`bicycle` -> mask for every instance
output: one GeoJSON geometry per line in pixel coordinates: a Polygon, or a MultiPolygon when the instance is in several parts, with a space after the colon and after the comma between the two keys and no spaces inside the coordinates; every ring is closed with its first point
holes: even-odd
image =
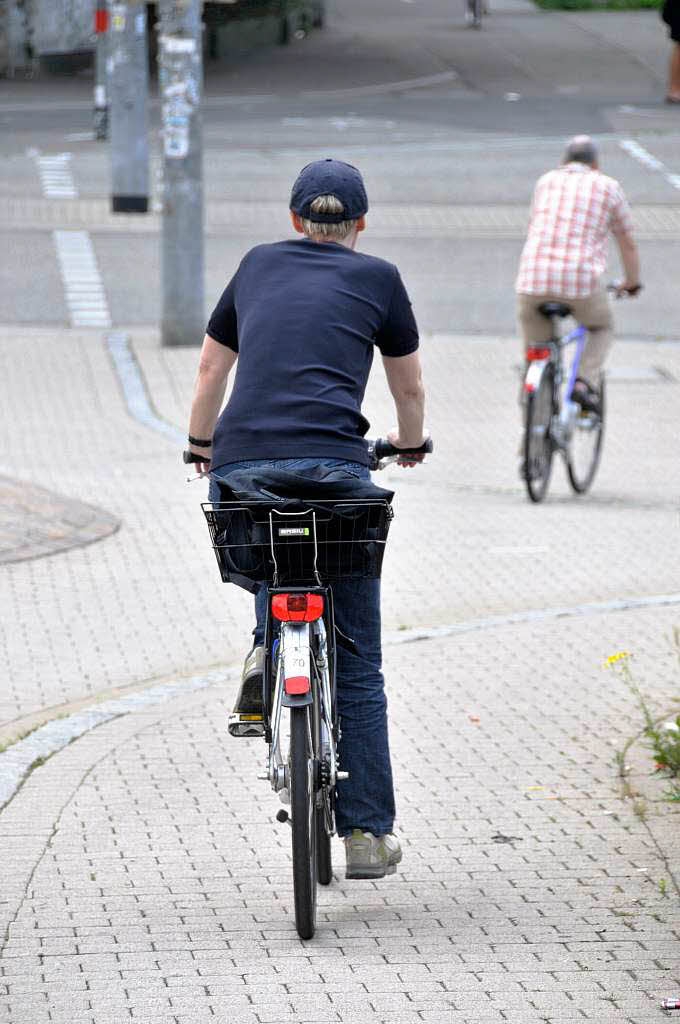
{"type": "MultiPolygon", "coordinates": [[[[339,765],[338,746],[341,732],[336,703],[336,644],[353,647],[351,639],[338,633],[334,621],[332,584],[342,579],[379,578],[393,508],[387,501],[368,499],[322,500],[297,499],[202,503],[223,582],[235,582],[237,577],[267,586],[267,605],[264,640],[263,699],[263,734],[269,750],[263,776],[291,811],[281,808],[275,818],[291,825],[295,919],[297,932],[303,940],[313,938],[316,925],[317,884],[328,886],[332,879],[331,837],[335,832],[336,782],[349,778],[339,765]]],[[[379,469],[405,455],[432,452],[431,440],[416,449],[398,449],[380,438],[369,445],[370,469],[379,469]]]]}
{"type": "MultiPolygon", "coordinates": [[[[526,354],[527,365],[523,386],[523,396],[525,400],[525,421],[522,474],[529,498],[537,503],[543,500],[548,489],[554,452],[559,451],[565,462],[570,485],[577,494],[585,493],[591,486],[598,468],[602,447],[605,419],[605,382],[601,380],[599,411],[587,411],[571,398],[587,336],[587,329],[581,325],[564,337],[559,336],[558,321],[572,313],[567,303],[545,302],[537,308],[551,323],[551,334],[546,342],[528,347],[526,354]],[[563,352],[572,343],[575,347],[568,375],[564,370],[563,352]]],[[[641,288],[625,289],[612,283],[607,289],[619,297],[623,294],[636,295],[641,288]]]]}

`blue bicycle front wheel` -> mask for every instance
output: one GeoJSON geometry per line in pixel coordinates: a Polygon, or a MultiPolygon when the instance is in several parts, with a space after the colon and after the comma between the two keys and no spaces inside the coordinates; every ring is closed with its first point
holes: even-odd
{"type": "Polygon", "coordinates": [[[605,408],[605,389],[603,380],[600,387],[600,414],[584,411],[575,420],[567,451],[567,473],[571,486],[576,493],[585,493],[591,486],[598,468],[603,443],[605,408]]]}

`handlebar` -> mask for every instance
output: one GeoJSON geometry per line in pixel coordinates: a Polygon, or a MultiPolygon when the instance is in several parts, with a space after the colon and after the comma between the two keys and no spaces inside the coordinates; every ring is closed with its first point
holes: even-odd
{"type": "MultiPolygon", "coordinates": [[[[433,452],[433,443],[431,438],[427,438],[421,446],[414,448],[398,448],[385,438],[379,438],[368,443],[369,466],[371,470],[380,470],[390,463],[402,458],[414,457],[414,461],[422,461],[423,456],[433,452]]],[[[186,465],[208,463],[204,456],[185,449],[182,454],[183,461],[186,465]]]]}
{"type": "Polygon", "coordinates": [[[186,449],[182,454],[183,462],[186,464],[196,464],[205,463],[210,464],[210,459],[206,459],[205,456],[196,453],[186,449]]]}
{"type": "Polygon", "coordinates": [[[424,455],[433,452],[433,443],[431,438],[427,438],[421,446],[414,448],[398,448],[385,438],[380,438],[368,442],[369,466],[370,470],[380,470],[390,463],[409,456],[415,456],[414,461],[422,461],[424,455]]]}
{"type": "Polygon", "coordinates": [[[640,283],[631,288],[624,288],[623,285],[617,282],[610,282],[607,286],[607,291],[615,294],[617,298],[622,298],[624,294],[633,297],[637,295],[642,291],[644,286],[640,283]]]}

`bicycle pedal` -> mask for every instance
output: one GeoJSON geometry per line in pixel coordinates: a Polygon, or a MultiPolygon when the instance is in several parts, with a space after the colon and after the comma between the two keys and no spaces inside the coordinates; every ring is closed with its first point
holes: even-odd
{"type": "Polygon", "coordinates": [[[228,716],[228,730],[229,734],[237,738],[256,737],[262,737],[264,734],[264,723],[262,715],[258,714],[249,714],[233,712],[228,716]]]}

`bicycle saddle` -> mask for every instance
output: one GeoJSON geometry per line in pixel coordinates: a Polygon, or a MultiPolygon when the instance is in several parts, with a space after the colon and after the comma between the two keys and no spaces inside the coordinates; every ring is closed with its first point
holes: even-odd
{"type": "Polygon", "coordinates": [[[560,317],[565,317],[571,314],[571,308],[566,304],[555,302],[546,302],[539,305],[538,309],[540,313],[547,317],[557,316],[560,317]]]}

